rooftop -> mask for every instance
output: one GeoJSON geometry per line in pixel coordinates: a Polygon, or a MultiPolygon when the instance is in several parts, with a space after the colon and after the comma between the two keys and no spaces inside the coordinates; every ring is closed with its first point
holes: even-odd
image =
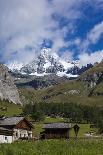
{"type": "Polygon", "coordinates": [[[70,123],[50,123],[48,124],[44,124],[44,127],[42,128],[47,129],[57,129],[55,128],[60,129],[68,129],[72,127],[70,123]]]}
{"type": "Polygon", "coordinates": [[[1,119],[0,122],[0,126],[7,125],[15,125],[19,123],[20,121],[24,119],[24,117],[6,117],[8,118],[1,119]]]}

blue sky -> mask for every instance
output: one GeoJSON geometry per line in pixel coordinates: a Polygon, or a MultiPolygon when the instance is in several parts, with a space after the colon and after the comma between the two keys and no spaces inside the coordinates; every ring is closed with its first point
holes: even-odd
{"type": "Polygon", "coordinates": [[[100,62],[103,57],[103,0],[44,0],[40,0],[36,1],[32,0],[0,0],[0,59],[1,62],[6,62],[16,60],[24,63],[28,63],[39,54],[41,48],[44,46],[51,47],[52,51],[57,53],[61,57],[67,61],[71,61],[76,59],[80,59],[81,64],[84,65],[88,63],[93,63],[97,61],[100,62]]]}

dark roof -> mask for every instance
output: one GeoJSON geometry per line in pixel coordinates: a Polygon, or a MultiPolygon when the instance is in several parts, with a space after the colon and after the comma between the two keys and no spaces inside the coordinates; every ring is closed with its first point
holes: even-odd
{"type": "Polygon", "coordinates": [[[0,127],[0,135],[13,135],[13,131],[9,129],[2,127],[0,127]]]}
{"type": "Polygon", "coordinates": [[[24,119],[24,117],[8,117],[6,118],[5,118],[1,120],[0,121],[0,126],[5,125],[15,125],[19,123],[20,121],[24,119]]]}
{"type": "Polygon", "coordinates": [[[48,124],[44,124],[44,127],[42,128],[47,129],[57,129],[55,128],[60,129],[67,129],[71,128],[71,124],[69,123],[52,123],[48,124]]]}
{"type": "Polygon", "coordinates": [[[2,127],[0,127],[0,131],[11,131],[12,133],[12,130],[2,127]]]}

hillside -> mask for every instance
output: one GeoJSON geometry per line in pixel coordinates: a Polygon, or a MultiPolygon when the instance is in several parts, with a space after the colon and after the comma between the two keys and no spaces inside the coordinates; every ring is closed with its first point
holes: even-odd
{"type": "Polygon", "coordinates": [[[62,102],[62,103],[66,102],[71,103],[69,102],[81,104],[96,105],[103,105],[103,67],[103,62],[100,62],[102,63],[96,65],[92,68],[82,74],[78,79],[74,80],[70,80],[57,85],[52,86],[48,88],[38,89],[40,90],[30,89],[20,89],[21,93],[21,97],[24,102],[25,99],[25,103],[34,102],[34,103],[37,102],[62,102]]]}
{"type": "Polygon", "coordinates": [[[89,90],[89,94],[90,92],[89,96],[102,96],[103,94],[102,95],[103,91],[103,86],[102,88],[103,84],[103,62],[102,62],[98,64],[97,64],[92,68],[83,73],[78,79],[79,80],[83,82],[86,86],[86,89],[89,90]]]}
{"type": "Polygon", "coordinates": [[[7,116],[20,115],[22,113],[22,109],[20,105],[17,105],[13,103],[11,103],[7,100],[0,100],[0,116],[7,116]]]}

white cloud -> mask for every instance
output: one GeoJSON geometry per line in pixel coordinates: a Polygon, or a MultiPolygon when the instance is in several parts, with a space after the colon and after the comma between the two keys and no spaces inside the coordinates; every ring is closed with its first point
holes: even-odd
{"type": "Polygon", "coordinates": [[[96,44],[103,35],[103,21],[100,23],[95,25],[87,34],[87,35],[86,39],[83,40],[80,47],[82,52],[82,50],[85,51],[86,51],[91,44],[96,44]]]}
{"type": "MultiPolygon", "coordinates": [[[[85,0],[85,2],[82,0],[70,0],[53,0],[50,2],[47,0],[36,0],[38,1],[30,0],[0,0],[0,51],[0,55],[2,55],[3,60],[8,61],[6,60],[14,59],[14,58],[20,61],[27,62],[31,61],[38,51],[39,51],[40,45],[42,43],[43,39],[51,39],[54,43],[52,49],[54,51],[58,52],[60,48],[75,44],[79,47],[81,44],[81,40],[78,38],[74,40],[66,42],[65,43],[64,38],[67,34],[74,33],[75,27],[72,23],[71,21],[82,17],[82,14],[81,7],[86,1],[91,2],[90,0],[85,0]],[[52,14],[61,16],[66,18],[70,23],[60,30],[59,25],[58,19],[57,21],[52,18],[52,14]],[[31,51],[25,49],[26,46],[32,47],[31,51]],[[15,54],[16,52],[16,56],[15,58],[15,54]],[[54,29],[54,31],[51,30],[54,29]]],[[[103,22],[97,25],[88,33],[87,38],[83,43],[86,48],[89,44],[89,42],[94,43],[100,38],[103,31],[103,22]]],[[[66,60],[66,57],[72,59],[72,53],[67,51],[62,55],[66,60]]],[[[102,1],[103,0],[99,0],[98,6],[102,1]]],[[[93,0],[96,1],[98,0],[93,0]]]]}
{"type": "MultiPolygon", "coordinates": [[[[56,26],[56,21],[54,24],[54,22],[51,18],[51,13],[49,3],[45,0],[39,0],[34,3],[34,0],[9,0],[11,1],[5,0],[1,0],[0,3],[0,41],[5,42],[6,40],[6,43],[4,47],[3,56],[4,59],[9,59],[14,52],[17,51],[21,51],[21,55],[22,55],[22,51],[27,45],[30,46],[36,47],[43,39],[43,38],[47,38],[51,37],[50,27],[51,28],[56,26]]],[[[23,58],[22,56],[22,59],[25,59],[26,55],[27,52],[25,50],[23,58]]],[[[32,55],[33,57],[33,52],[32,55]]]]}
{"type": "Polygon", "coordinates": [[[77,0],[53,0],[52,3],[54,12],[59,15],[62,16],[63,16],[69,19],[75,19],[80,18],[81,14],[80,7],[83,2],[82,0],[78,0],[78,2],[77,4],[77,0]]]}
{"type": "Polygon", "coordinates": [[[103,33],[103,20],[102,22],[94,26],[94,27],[89,33],[87,37],[90,42],[94,44],[100,39],[103,33]]]}
{"type": "Polygon", "coordinates": [[[97,51],[93,53],[90,54],[86,53],[80,54],[78,58],[79,58],[80,62],[81,67],[82,66],[90,63],[94,64],[96,62],[101,62],[103,58],[103,50],[99,51],[97,51]]]}
{"type": "Polygon", "coordinates": [[[81,39],[80,38],[76,38],[73,42],[75,45],[80,46],[81,42],[81,39]]]}
{"type": "Polygon", "coordinates": [[[3,60],[7,60],[11,59],[13,54],[17,51],[18,51],[16,55],[18,60],[19,59],[25,61],[27,61],[27,57],[29,58],[33,58],[35,53],[35,49],[37,49],[40,45],[41,44],[43,39],[50,39],[54,41],[53,50],[59,51],[57,50],[62,47],[67,46],[68,42],[66,44],[63,38],[66,34],[68,32],[72,33],[74,29],[74,28],[71,23],[64,28],[63,29],[59,29],[58,21],[54,20],[52,17],[53,14],[58,14],[67,18],[71,20],[71,19],[80,18],[81,14],[80,10],[79,12],[79,8],[81,5],[81,1],[83,0],[79,0],[77,4],[77,0],[53,0],[50,4],[48,0],[36,0],[38,1],[30,0],[0,0],[0,46],[2,53],[0,51],[0,55],[1,53],[3,57],[3,60]],[[34,48],[34,49],[30,52],[25,51],[25,46],[30,46],[34,48]],[[54,27],[55,31],[51,31],[54,27]]]}
{"type": "Polygon", "coordinates": [[[70,51],[66,51],[62,54],[61,58],[67,62],[68,62],[71,61],[69,62],[73,61],[73,53],[70,51]]]}

